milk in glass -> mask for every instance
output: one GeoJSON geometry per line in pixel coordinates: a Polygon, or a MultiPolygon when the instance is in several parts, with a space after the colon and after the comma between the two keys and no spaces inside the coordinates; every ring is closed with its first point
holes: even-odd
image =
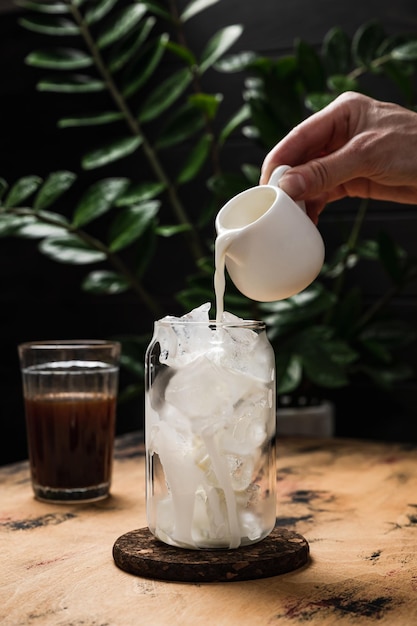
{"type": "Polygon", "coordinates": [[[216,256],[215,282],[217,315],[215,320],[209,319],[210,302],[179,318],[168,316],[155,323],[153,337],[146,353],[146,414],[147,508],[148,526],[154,535],[167,544],[190,549],[233,549],[260,541],[270,533],[275,523],[276,494],[275,445],[275,358],[263,322],[243,320],[223,310],[224,274],[224,246],[216,256]]]}

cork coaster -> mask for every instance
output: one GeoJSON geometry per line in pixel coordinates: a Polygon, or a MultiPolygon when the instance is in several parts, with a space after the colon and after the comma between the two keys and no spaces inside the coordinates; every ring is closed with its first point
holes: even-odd
{"type": "Polygon", "coordinates": [[[113,558],[119,568],[129,573],[143,577],[162,580],[188,582],[225,582],[249,580],[274,576],[292,571],[306,564],[309,558],[309,544],[303,536],[287,529],[275,528],[270,535],[258,543],[233,550],[190,550],[166,545],[153,536],[146,527],[126,533],[118,538],[113,547],[113,558]]]}

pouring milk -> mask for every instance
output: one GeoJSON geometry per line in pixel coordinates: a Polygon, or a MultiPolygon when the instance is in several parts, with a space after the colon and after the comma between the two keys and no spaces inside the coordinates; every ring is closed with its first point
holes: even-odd
{"type": "Polygon", "coordinates": [[[303,202],[296,203],[282,190],[277,186],[280,178],[289,167],[284,165],[275,169],[268,184],[247,189],[227,202],[219,212],[215,223],[217,234],[215,245],[215,275],[214,282],[216,298],[216,320],[221,320],[225,282],[225,267],[236,287],[245,295],[254,300],[264,302],[285,299],[303,290],[316,278],[323,264],[324,258],[324,244],[318,229],[306,214],[303,202]]]}

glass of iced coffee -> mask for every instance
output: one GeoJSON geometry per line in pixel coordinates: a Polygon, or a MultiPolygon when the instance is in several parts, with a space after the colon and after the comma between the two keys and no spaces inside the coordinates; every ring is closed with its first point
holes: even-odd
{"type": "Polygon", "coordinates": [[[23,343],[18,346],[22,377],[26,419],[28,448],[32,483],[35,497],[40,500],[55,502],[80,502],[100,500],[108,496],[111,482],[120,350],[119,342],[95,340],[44,341],[23,343]]]}

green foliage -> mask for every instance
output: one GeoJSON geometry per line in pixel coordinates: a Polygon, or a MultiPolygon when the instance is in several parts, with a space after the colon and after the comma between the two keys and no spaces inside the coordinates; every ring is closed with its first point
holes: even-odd
{"type": "MultiPolygon", "coordinates": [[[[230,138],[240,132],[242,142],[267,150],[309,113],[317,111],[346,90],[365,90],[366,77],[373,73],[394,84],[405,106],[414,106],[415,71],[417,64],[417,38],[410,36],[388,36],[376,21],[362,25],[351,39],[339,26],[329,30],[320,49],[297,38],[292,54],[277,58],[263,57],[249,51],[228,54],[238,41],[244,26],[234,23],[212,34],[198,52],[187,45],[187,28],[204,19],[204,11],[220,0],[192,0],[181,10],[173,3],[152,1],[90,0],[19,1],[26,10],[19,23],[39,36],[40,48],[29,53],[25,62],[39,74],[37,89],[62,98],[63,108],[58,124],[62,130],[85,128],[80,155],[80,172],[58,171],[43,179],[36,175],[22,177],[10,186],[0,178],[0,236],[35,238],[40,252],[57,262],[87,266],[81,288],[93,294],[110,295],[132,290],[155,317],[187,309],[213,299],[213,222],[220,205],[233,195],[259,181],[259,164],[242,163],[239,171],[229,171],[226,149],[230,138]],[[169,284],[164,287],[172,302],[172,310],[163,310],[158,297],[144,286],[159,252],[168,238],[175,241],[189,271],[180,294],[171,293],[169,284]],[[239,73],[242,79],[242,101],[225,124],[219,122],[225,96],[205,90],[205,77],[208,72],[239,73]],[[85,102],[85,111],[67,112],[65,96],[85,102]],[[97,145],[90,130],[98,126],[106,127],[106,143],[97,145]],[[100,94],[101,109],[90,111],[90,99],[92,93],[100,94]],[[128,176],[111,175],[111,167],[122,161],[128,176]],[[199,199],[199,207],[188,205],[190,185],[199,199]]],[[[409,330],[387,318],[388,301],[416,277],[417,263],[384,233],[375,241],[362,241],[359,235],[367,207],[361,206],[351,232],[311,288],[285,301],[255,306],[228,284],[225,308],[244,317],[262,316],[267,322],[272,342],[276,346],[279,393],[292,393],[306,382],[321,389],[348,385],[353,376],[361,374],[386,387],[410,373],[393,358],[398,347],[415,338],[409,330]],[[347,276],[362,262],[370,262],[383,269],[392,282],[380,301],[367,307],[357,289],[347,287],[347,276]]],[[[138,377],[142,374],[144,338],[125,338],[124,365],[138,377]]],[[[130,398],[140,387],[131,387],[125,392],[130,398]]]]}

